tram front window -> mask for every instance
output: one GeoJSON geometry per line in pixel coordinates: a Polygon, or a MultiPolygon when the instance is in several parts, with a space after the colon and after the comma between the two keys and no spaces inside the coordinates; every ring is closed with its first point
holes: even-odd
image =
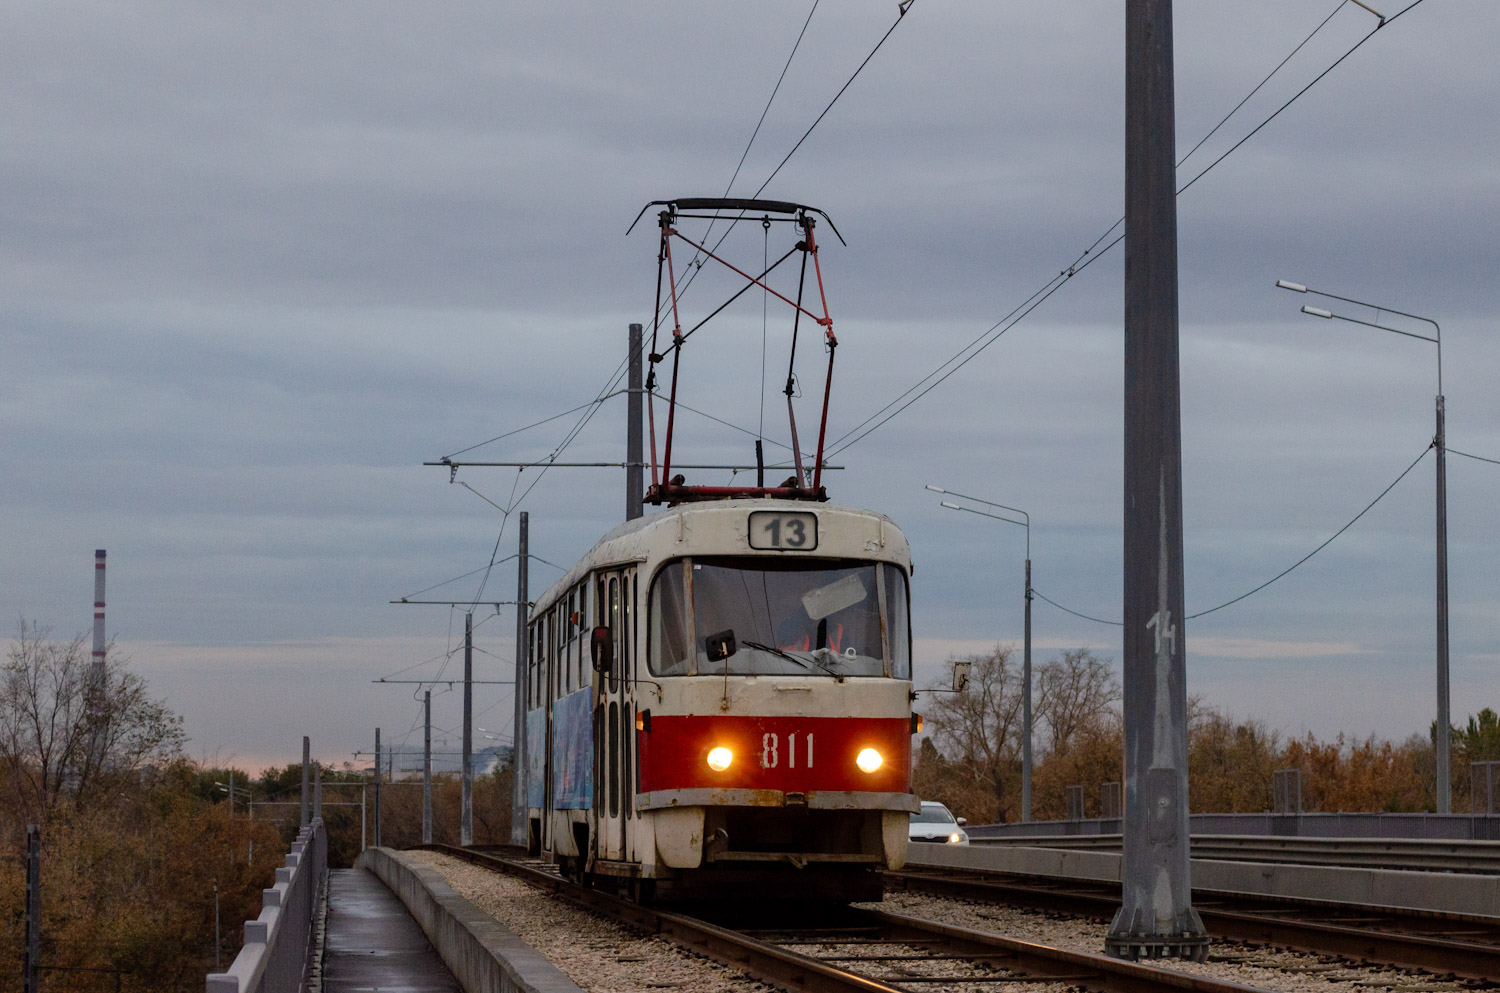
{"type": "Polygon", "coordinates": [[[839,678],[893,675],[908,679],[910,670],[905,615],[907,608],[904,577],[896,566],[873,563],[821,563],[752,559],[717,558],[688,560],[669,565],[658,574],[651,593],[652,650],[651,667],[657,674],[810,675],[839,678]],[[706,636],[732,630],[738,650],[726,659],[710,661],[705,646],[706,636]]]}

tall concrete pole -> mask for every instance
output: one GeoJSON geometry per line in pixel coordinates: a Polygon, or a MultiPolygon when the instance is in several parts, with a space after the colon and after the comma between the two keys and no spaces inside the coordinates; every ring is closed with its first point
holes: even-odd
{"type": "Polygon", "coordinates": [[[626,520],[633,520],[643,515],[644,469],[643,434],[643,372],[642,365],[643,329],[641,324],[633,323],[629,325],[629,354],[626,477],[626,520]]]}
{"type": "MultiPolygon", "coordinates": [[[[1028,556],[1025,563],[1025,612],[1024,635],[1023,680],[1022,798],[1021,821],[1029,823],[1032,819],[1032,779],[1033,763],[1032,740],[1033,736],[1032,691],[1032,641],[1031,608],[1032,604],[1031,563],[1028,546],[1028,556]]],[[[1028,523],[1027,538],[1029,547],[1029,527],[1028,523]]]]}
{"type": "Polygon", "coordinates": [[[1125,776],[1122,902],[1106,937],[1106,952],[1120,958],[1206,958],[1209,938],[1190,900],[1189,850],[1178,320],[1172,11],[1171,0],[1126,0],[1126,82],[1124,484],[1124,638],[1125,776]]]}
{"type": "Polygon", "coordinates": [[[528,647],[527,640],[529,540],[529,513],[523,510],[519,516],[519,540],[516,618],[516,644],[513,689],[514,705],[512,757],[513,781],[511,843],[518,846],[527,845],[526,735],[525,726],[527,665],[528,647]]]}
{"type": "Polygon", "coordinates": [[[40,965],[41,900],[40,885],[41,826],[37,824],[27,825],[27,847],[25,911],[25,926],[22,977],[24,993],[40,993],[40,965]]]}
{"type": "Polygon", "coordinates": [[[466,847],[473,844],[472,818],[473,814],[472,796],[473,782],[472,739],[472,661],[473,653],[472,630],[472,613],[465,613],[464,681],[462,744],[462,787],[460,843],[466,847]]]}
{"type": "Polygon", "coordinates": [[[1445,402],[1441,390],[1441,367],[1439,363],[1439,393],[1436,398],[1436,433],[1434,441],[1436,452],[1436,636],[1437,674],[1436,769],[1436,804],[1439,815],[1452,813],[1450,760],[1451,756],[1451,734],[1448,625],[1448,574],[1447,551],[1445,445],[1445,402]]]}
{"type": "Polygon", "coordinates": [[[372,846],[381,847],[381,747],[380,728],[376,727],[375,732],[374,765],[374,792],[372,838],[372,846]]]}
{"type": "Polygon", "coordinates": [[[302,740],[301,798],[300,811],[300,827],[308,826],[310,819],[310,738],[305,735],[302,740]]]}
{"type": "Polygon", "coordinates": [[[423,780],[422,844],[432,844],[432,770],[431,747],[431,691],[427,689],[424,693],[424,747],[423,780]]]}

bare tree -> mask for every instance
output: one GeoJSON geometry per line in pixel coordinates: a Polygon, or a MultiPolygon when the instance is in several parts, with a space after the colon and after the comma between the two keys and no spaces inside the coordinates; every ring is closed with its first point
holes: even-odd
{"type": "Polygon", "coordinates": [[[974,779],[983,782],[992,790],[1001,811],[1006,809],[1008,783],[1019,770],[1021,719],[1021,674],[1013,659],[1014,649],[998,645],[988,654],[949,658],[950,672],[956,663],[969,662],[972,666],[967,687],[962,692],[934,694],[925,716],[939,747],[969,769],[974,779]]]}
{"type": "Polygon", "coordinates": [[[184,739],[180,717],[147,696],[145,681],[124,669],[125,660],[108,650],[102,674],[91,671],[92,660],[81,635],[69,642],[49,641],[50,629],[21,621],[0,673],[0,758],[17,805],[30,817],[42,821],[66,799],[86,807],[95,795],[146,766],[178,756],[184,739]]]}
{"type": "Polygon", "coordinates": [[[1110,671],[1108,662],[1086,649],[1071,649],[1046,663],[1038,670],[1038,718],[1046,724],[1048,731],[1047,753],[1064,754],[1081,732],[1098,729],[1109,720],[1115,704],[1122,699],[1121,687],[1110,671]]]}

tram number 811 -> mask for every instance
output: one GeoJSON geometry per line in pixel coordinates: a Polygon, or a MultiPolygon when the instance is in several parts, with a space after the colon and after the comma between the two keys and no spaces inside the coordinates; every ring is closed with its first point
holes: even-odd
{"type": "MultiPolygon", "coordinates": [[[[775,733],[764,733],[762,737],[762,748],[760,758],[761,768],[766,769],[777,768],[782,758],[779,736],[775,733]]],[[[797,769],[799,760],[798,745],[798,732],[793,732],[786,735],[785,757],[788,769],[797,769]]],[[[814,736],[810,731],[802,735],[804,743],[801,757],[805,768],[812,768],[814,763],[814,736]]]]}

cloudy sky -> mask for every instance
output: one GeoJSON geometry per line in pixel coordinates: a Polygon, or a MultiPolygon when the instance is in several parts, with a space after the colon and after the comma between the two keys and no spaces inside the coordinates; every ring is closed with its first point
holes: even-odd
{"type": "MultiPolygon", "coordinates": [[[[622,471],[463,469],[457,486],[430,461],[579,406],[608,391],[631,321],[651,321],[655,230],[625,228],[648,200],[723,194],[805,22],[807,29],[732,190],[752,196],[898,17],[895,1],[746,4],[9,4],[0,16],[0,184],[0,409],[4,416],[0,607],[68,636],[89,629],[94,548],[109,550],[108,633],[185,723],[193,755],[249,765],[293,759],[308,733],[319,757],[339,763],[385,736],[419,742],[414,687],[370,680],[457,676],[463,616],[440,606],[390,606],[394,598],[511,600],[515,592],[513,551],[517,509],[530,512],[532,552],[565,567],[624,514],[622,471]]],[[[823,270],[840,345],[830,421],[833,499],[886,512],[906,530],[915,552],[914,627],[926,682],[948,654],[1021,639],[1023,531],[942,508],[927,482],[1030,511],[1035,588],[1079,614],[1118,619],[1121,593],[1122,266],[1116,246],[921,399],[866,436],[867,419],[992,328],[1104,235],[1123,210],[1123,8],[1096,0],[1024,4],[919,0],[763,194],[825,208],[849,246],[823,235],[823,270]]],[[[1345,525],[1425,450],[1432,437],[1437,351],[1428,343],[1298,313],[1311,299],[1273,288],[1279,277],[1440,321],[1451,448],[1500,459],[1500,265],[1499,6],[1487,0],[1427,0],[1382,29],[1179,198],[1187,610],[1201,612],[1266,582],[1345,525]]],[[[1430,452],[1378,506],[1309,562],[1255,596],[1186,624],[1190,693],[1290,734],[1409,736],[1434,717],[1434,463],[1430,452]]],[[[1193,1],[1176,10],[1178,151],[1186,153],[1321,23],[1326,25],[1180,168],[1183,183],[1224,153],[1376,27],[1355,3],[1193,1]]],[[[749,433],[684,413],[679,461],[753,462],[753,434],[784,444],[785,325],[752,294],[693,339],[682,360],[684,401],[749,433]]],[[[1500,705],[1500,465],[1449,455],[1453,713],[1500,705]]],[[[1118,630],[1036,602],[1037,654],[1083,645],[1119,661],[1118,630]]],[[[622,458],[625,399],[607,398],[559,457],[571,462],[622,458]]],[[[493,462],[546,458],[574,431],[585,410],[465,453],[493,462]]],[[[476,678],[507,679],[515,625],[510,607],[476,614],[476,678]]],[[[509,687],[476,689],[476,724],[509,740],[509,687]]],[[[804,348],[802,424],[813,421],[823,356],[804,348]]],[[[724,247],[752,264],[768,249],[758,225],[741,226],[724,247]]],[[[701,314],[729,284],[706,273],[683,304],[701,314]]],[[[457,735],[459,693],[437,693],[434,722],[457,735]]],[[[560,573],[534,563],[533,593],[560,573]]]]}

